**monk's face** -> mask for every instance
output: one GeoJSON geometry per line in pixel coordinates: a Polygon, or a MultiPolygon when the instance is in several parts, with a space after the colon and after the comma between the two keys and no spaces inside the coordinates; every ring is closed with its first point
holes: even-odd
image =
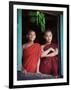
{"type": "Polygon", "coordinates": [[[29,41],[34,41],[36,37],[36,33],[34,31],[30,31],[32,32],[29,32],[27,37],[29,41]]]}
{"type": "Polygon", "coordinates": [[[51,31],[47,31],[44,36],[45,40],[49,43],[51,43],[52,39],[52,32],[51,31]]]}

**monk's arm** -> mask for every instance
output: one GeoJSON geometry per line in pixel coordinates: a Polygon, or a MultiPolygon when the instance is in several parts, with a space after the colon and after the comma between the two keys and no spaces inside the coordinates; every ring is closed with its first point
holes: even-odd
{"type": "Polygon", "coordinates": [[[37,64],[37,73],[39,73],[39,69],[40,63],[40,58],[37,64]]]}
{"type": "Polygon", "coordinates": [[[42,50],[41,59],[43,57],[47,57],[47,55],[50,51],[54,51],[52,52],[56,51],[52,48],[47,49],[49,50],[43,51],[42,50]]]}
{"type": "Polygon", "coordinates": [[[58,48],[56,48],[55,51],[54,51],[51,53],[46,56],[48,57],[52,57],[58,55],[58,48]]]}
{"type": "MultiPolygon", "coordinates": [[[[21,69],[23,73],[24,73],[28,72],[24,69],[23,64],[23,60],[22,63],[22,68],[21,69]]],[[[25,47],[25,43],[22,47],[22,58],[23,56],[23,50],[25,47]]]]}

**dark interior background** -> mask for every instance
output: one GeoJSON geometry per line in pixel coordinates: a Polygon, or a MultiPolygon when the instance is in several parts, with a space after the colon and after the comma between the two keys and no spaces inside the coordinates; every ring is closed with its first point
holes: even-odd
{"type": "MultiPolygon", "coordinates": [[[[35,23],[32,23],[30,20],[30,16],[27,14],[31,11],[29,10],[23,10],[22,13],[22,43],[25,43],[26,41],[26,36],[25,36],[28,31],[30,30],[34,30],[36,32],[37,36],[36,40],[34,41],[41,43],[39,44],[43,44],[45,40],[43,38],[43,32],[41,30],[40,26],[35,23]]],[[[58,37],[57,24],[58,20],[57,22],[58,18],[58,16],[56,15],[44,12],[43,12],[45,15],[45,30],[50,29],[53,33],[53,42],[58,44],[58,37]]],[[[35,12],[37,11],[32,11],[35,12]]],[[[34,18],[35,18],[35,17],[34,16],[34,18]]]]}

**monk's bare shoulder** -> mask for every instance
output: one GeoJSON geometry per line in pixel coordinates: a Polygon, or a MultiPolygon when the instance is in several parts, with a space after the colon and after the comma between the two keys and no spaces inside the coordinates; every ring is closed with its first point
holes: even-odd
{"type": "Polygon", "coordinates": [[[44,45],[41,45],[41,48],[44,48],[45,47],[45,43],[44,45]]]}
{"type": "Polygon", "coordinates": [[[42,53],[44,50],[45,45],[41,45],[41,47],[42,53]]]}

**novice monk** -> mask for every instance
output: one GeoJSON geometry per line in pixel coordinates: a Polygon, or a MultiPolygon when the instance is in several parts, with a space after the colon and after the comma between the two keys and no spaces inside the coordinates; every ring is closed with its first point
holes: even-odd
{"type": "Polygon", "coordinates": [[[44,54],[44,51],[46,51],[49,50],[47,56],[41,59],[41,62],[40,62],[40,72],[44,74],[48,74],[48,75],[54,75],[55,77],[58,77],[58,56],[57,55],[58,55],[58,48],[57,48],[57,45],[52,43],[52,37],[53,35],[52,35],[52,32],[49,30],[44,33],[44,37],[46,41],[46,44],[43,45],[41,46],[42,49],[44,54]],[[50,50],[49,49],[50,49],[50,50]]]}
{"type": "Polygon", "coordinates": [[[30,72],[31,73],[37,73],[38,71],[39,65],[38,67],[38,62],[40,58],[41,54],[41,48],[40,44],[36,43],[34,43],[35,38],[36,40],[36,35],[35,31],[32,30],[28,32],[27,35],[27,40],[28,40],[26,44],[23,45],[23,64],[22,71],[26,73],[30,72]]]}

